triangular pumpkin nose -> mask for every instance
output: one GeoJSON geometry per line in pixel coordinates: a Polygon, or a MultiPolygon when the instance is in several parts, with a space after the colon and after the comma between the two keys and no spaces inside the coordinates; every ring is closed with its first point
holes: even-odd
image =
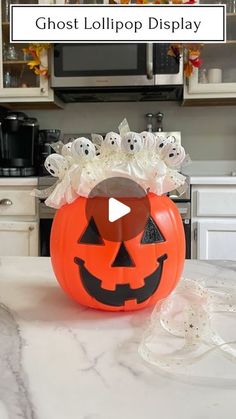
{"type": "Polygon", "coordinates": [[[111,266],[114,267],[131,267],[135,266],[125,246],[123,242],[122,242],[119,249],[115,259],[113,262],[111,266]]]}

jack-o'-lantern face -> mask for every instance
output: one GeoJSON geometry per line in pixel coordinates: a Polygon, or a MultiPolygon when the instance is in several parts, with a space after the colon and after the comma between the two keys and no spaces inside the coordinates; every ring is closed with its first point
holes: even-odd
{"type": "MultiPolygon", "coordinates": [[[[143,279],[144,284],[137,288],[131,288],[129,283],[122,284],[118,284],[114,290],[106,289],[102,287],[102,279],[97,277],[88,270],[85,265],[85,261],[79,257],[75,257],[74,261],[79,266],[80,277],[84,287],[90,296],[94,298],[101,303],[110,306],[120,307],[124,306],[127,301],[134,300],[139,304],[150,298],[157,289],[161,280],[164,262],[168,256],[164,254],[157,258],[157,265],[153,272],[143,279]]],[[[113,261],[111,261],[111,268],[116,268],[116,273],[118,268],[127,269],[136,267],[135,263],[123,242],[119,244],[118,250],[113,261]]],[[[165,240],[159,229],[152,218],[150,216],[147,223],[141,239],[141,244],[144,245],[164,242],[165,240]]],[[[96,226],[93,218],[91,218],[88,226],[79,241],[79,243],[89,245],[106,246],[96,226]]]]}
{"type": "Polygon", "coordinates": [[[86,198],[79,197],[73,204],[63,206],[57,213],[53,224],[51,236],[51,255],[53,267],[58,280],[66,292],[79,302],[90,307],[113,311],[126,310],[134,310],[142,308],[154,303],[159,299],[166,297],[176,285],[182,271],[185,253],[185,244],[183,228],[181,218],[175,205],[166,197],[159,197],[153,194],[149,194],[151,211],[144,230],[134,238],[123,242],[111,242],[103,238],[93,218],[87,221],[85,213],[86,198]]]}

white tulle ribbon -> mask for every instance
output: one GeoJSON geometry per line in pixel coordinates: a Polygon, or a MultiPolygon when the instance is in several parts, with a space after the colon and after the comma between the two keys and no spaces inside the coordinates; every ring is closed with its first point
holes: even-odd
{"type": "Polygon", "coordinates": [[[57,141],[59,142],[51,143],[50,146],[53,150],[54,151],[59,154],[61,154],[62,149],[64,145],[64,144],[61,140],[57,141]]]}
{"type": "Polygon", "coordinates": [[[122,137],[129,132],[130,132],[130,130],[128,122],[126,118],[124,118],[122,122],[119,124],[118,128],[119,132],[122,137]]]}
{"type": "MultiPolygon", "coordinates": [[[[190,365],[197,364],[199,369],[199,363],[211,354],[216,352],[222,355],[229,361],[236,363],[236,328],[231,329],[225,316],[236,312],[236,284],[227,280],[206,285],[203,281],[199,281],[188,279],[183,279],[175,291],[167,298],[158,302],[154,309],[147,329],[144,334],[141,342],[139,346],[139,353],[144,360],[153,365],[173,373],[185,373],[190,370],[185,369],[190,365]],[[230,329],[230,336],[224,337],[227,328],[230,329]]],[[[207,369],[207,363],[203,367],[207,369]]],[[[236,314],[233,319],[236,321],[236,314]]]]}
{"type": "Polygon", "coordinates": [[[186,180],[185,176],[178,172],[182,163],[186,160],[184,150],[174,136],[163,134],[157,136],[153,133],[147,132],[138,133],[131,131],[128,123],[125,118],[119,126],[119,134],[115,132],[108,132],[104,138],[98,134],[92,134],[92,140],[81,136],[64,145],[61,141],[50,145],[55,152],[48,156],[45,162],[45,167],[52,176],[59,179],[53,186],[43,191],[36,190],[34,194],[41,199],[46,199],[45,204],[54,208],[59,208],[67,203],[71,203],[79,196],[88,197],[94,187],[106,179],[113,177],[125,177],[137,183],[147,192],[151,192],[161,195],[177,189],[181,195],[186,180]]]}
{"type": "Polygon", "coordinates": [[[43,200],[47,198],[52,194],[56,187],[60,182],[59,180],[52,185],[47,188],[43,189],[44,190],[34,189],[30,194],[30,195],[38,198],[43,200]]]}

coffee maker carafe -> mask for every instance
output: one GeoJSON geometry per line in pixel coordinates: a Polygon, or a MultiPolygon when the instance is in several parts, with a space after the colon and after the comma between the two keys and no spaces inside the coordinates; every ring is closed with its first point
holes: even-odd
{"type": "Polygon", "coordinates": [[[36,174],[37,164],[38,134],[39,128],[37,119],[27,117],[27,115],[21,112],[8,112],[0,123],[0,176],[32,176],[36,174]]]}

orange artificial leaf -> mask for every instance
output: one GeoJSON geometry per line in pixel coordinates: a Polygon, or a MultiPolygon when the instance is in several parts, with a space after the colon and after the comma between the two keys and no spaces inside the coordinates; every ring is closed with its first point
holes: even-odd
{"type": "Polygon", "coordinates": [[[35,67],[40,65],[40,61],[38,60],[32,60],[31,62],[30,60],[27,64],[31,70],[35,67]]]}
{"type": "MultiPolygon", "coordinates": [[[[31,70],[37,75],[42,76],[46,78],[49,78],[48,69],[49,68],[47,68],[41,64],[41,56],[44,51],[50,48],[50,44],[31,44],[27,47],[22,49],[24,53],[31,54],[33,59],[28,62],[27,64],[30,69],[31,70]]],[[[124,1],[128,1],[126,0],[121,0],[124,1]]]]}
{"type": "Polygon", "coordinates": [[[189,63],[185,63],[184,66],[184,75],[188,78],[192,75],[193,69],[193,68],[192,64],[188,62],[189,63]]]}

